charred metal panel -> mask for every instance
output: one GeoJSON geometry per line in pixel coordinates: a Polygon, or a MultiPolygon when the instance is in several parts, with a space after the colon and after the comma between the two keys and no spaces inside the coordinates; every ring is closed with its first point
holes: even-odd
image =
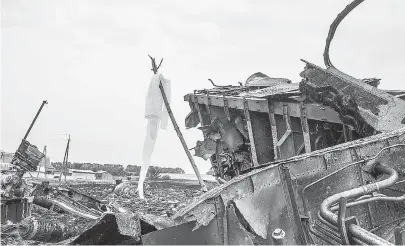
{"type": "MultiPolygon", "coordinates": [[[[361,116],[362,119],[356,119],[359,120],[363,120],[377,131],[390,131],[404,126],[405,122],[405,101],[395,97],[370,85],[341,72],[334,68],[323,69],[311,63],[304,61],[306,64],[306,68],[300,75],[307,81],[319,87],[332,87],[344,96],[353,98],[358,106],[358,112],[361,116]]],[[[347,108],[342,108],[342,114],[347,108]]]]}
{"type": "Polygon", "coordinates": [[[256,237],[249,232],[247,230],[242,224],[236,213],[235,208],[233,204],[230,204],[227,208],[227,214],[226,218],[227,222],[226,224],[227,230],[227,241],[228,242],[223,245],[254,245],[253,240],[256,237]]]}
{"type": "Polygon", "coordinates": [[[177,226],[168,228],[161,230],[155,231],[142,236],[142,243],[145,245],[222,245],[222,240],[219,234],[219,230],[217,222],[216,216],[207,226],[203,226],[193,232],[196,222],[190,222],[177,226]]]}
{"type": "Polygon", "coordinates": [[[210,124],[211,122],[210,114],[209,113],[206,106],[205,105],[205,101],[209,99],[206,98],[202,100],[201,101],[199,101],[197,96],[195,94],[193,100],[196,109],[198,113],[198,116],[200,120],[201,124],[201,126],[205,126],[210,124]]]}
{"type": "Polygon", "coordinates": [[[212,116],[213,116],[214,119],[215,117],[219,119],[220,121],[225,122],[227,121],[225,120],[228,120],[226,116],[223,108],[218,106],[211,106],[210,108],[212,116]]]}
{"type": "MultiPolygon", "coordinates": [[[[313,211],[309,214],[312,221],[317,221],[316,217],[313,213],[317,212],[319,208],[319,204],[322,199],[320,196],[327,196],[326,193],[335,194],[338,189],[347,190],[351,187],[357,187],[365,184],[364,179],[364,174],[359,167],[361,162],[354,165],[353,154],[360,153],[360,160],[363,156],[370,157],[376,155],[384,146],[384,142],[390,142],[391,139],[398,139],[395,135],[383,141],[370,142],[354,148],[343,148],[332,151],[328,151],[323,154],[325,169],[314,170],[314,174],[306,173],[299,169],[294,170],[297,186],[297,191],[296,196],[298,200],[301,195],[300,190],[303,186],[309,188],[304,193],[304,207],[313,211]],[[321,181],[309,187],[308,184],[317,180],[321,181]],[[312,194],[307,195],[308,191],[312,194]]],[[[405,210],[398,204],[382,202],[371,203],[349,208],[347,216],[355,215],[360,222],[361,226],[366,229],[378,228],[382,225],[390,222],[395,218],[399,218],[405,214],[405,210]]],[[[382,155],[380,157],[388,163],[399,163],[397,165],[403,165],[405,150],[397,150],[395,152],[396,157],[390,160],[382,155]]],[[[318,152],[314,152],[314,157],[307,159],[306,163],[313,163],[317,159],[322,163],[321,156],[317,156],[318,152]]],[[[375,182],[375,179],[369,179],[366,181],[375,182]]],[[[295,165],[289,164],[290,168],[295,165]]],[[[392,153],[387,156],[392,156],[392,153]]]]}
{"type": "Polygon", "coordinates": [[[106,213],[100,220],[77,237],[69,244],[71,245],[75,245],[79,244],[84,245],[139,245],[141,244],[140,236],[141,232],[140,220],[136,215],[124,214],[125,213],[119,214],[106,213]]]}
{"type": "Polygon", "coordinates": [[[267,163],[274,160],[273,139],[271,131],[270,122],[267,113],[250,112],[253,132],[253,137],[255,140],[255,144],[257,156],[258,163],[259,165],[267,163]]]}
{"type": "Polygon", "coordinates": [[[198,113],[200,124],[201,122],[201,126],[204,126],[205,125],[203,121],[202,115],[201,108],[198,102],[197,95],[196,97],[195,93],[192,100],[194,104],[194,107],[198,113]]]}
{"type": "Polygon", "coordinates": [[[288,168],[280,164],[279,169],[280,175],[282,182],[287,205],[289,210],[290,217],[294,223],[293,224],[294,236],[296,244],[302,245],[306,244],[307,240],[305,234],[303,224],[301,220],[303,216],[299,213],[298,206],[294,191],[294,187],[292,178],[288,168]]]}
{"type": "Polygon", "coordinates": [[[44,154],[39,151],[36,146],[33,145],[24,139],[23,139],[11,162],[11,163],[24,169],[25,170],[31,171],[35,171],[40,162],[44,155],[44,154]]]}
{"type": "Polygon", "coordinates": [[[31,204],[28,200],[27,198],[21,198],[3,199],[2,197],[1,202],[1,222],[2,224],[8,222],[6,221],[10,221],[14,223],[18,223],[20,222],[27,217],[31,216],[31,204]]]}
{"type": "Polygon", "coordinates": [[[186,117],[185,119],[185,123],[186,129],[193,128],[197,126],[200,122],[199,116],[197,110],[195,108],[194,103],[189,102],[189,106],[191,111],[186,117]]]}
{"type": "MultiPolygon", "coordinates": [[[[402,218],[405,219],[405,203],[400,203],[388,202],[380,201],[380,202],[369,203],[372,227],[370,229],[374,231],[378,235],[383,237],[387,236],[387,232],[394,228],[396,224],[391,222],[402,218]]],[[[403,171],[405,168],[405,147],[400,146],[389,149],[381,153],[377,160],[383,164],[391,167],[398,171],[400,175],[399,181],[393,186],[388,189],[381,190],[380,193],[390,196],[399,196],[405,194],[405,176],[403,171]]],[[[395,137],[385,140],[387,141],[376,142],[358,149],[359,158],[363,159],[374,155],[383,149],[393,145],[394,144],[403,144],[405,141],[399,141],[399,137],[395,137]]],[[[372,180],[371,175],[366,174],[365,177],[366,181],[372,180]]]]}
{"type": "Polygon", "coordinates": [[[300,74],[304,77],[310,80],[308,81],[320,87],[327,86],[331,86],[335,88],[339,91],[343,93],[355,96],[357,100],[359,105],[365,109],[371,111],[374,115],[378,115],[380,111],[379,106],[388,104],[388,98],[384,98],[378,95],[376,92],[381,90],[376,90],[376,88],[347,75],[344,78],[342,73],[333,68],[323,69],[313,64],[306,63],[309,67],[300,74]]]}
{"type": "MultiPolygon", "coordinates": [[[[337,231],[330,230],[317,216],[319,209],[320,202],[329,195],[355,187],[359,187],[367,181],[376,182],[376,179],[365,179],[364,171],[360,168],[367,164],[361,158],[374,156],[381,152],[380,159],[390,166],[402,171],[405,161],[405,128],[391,132],[375,135],[365,139],[344,143],[339,145],[283,160],[276,161],[271,165],[257,169],[232,179],[228,182],[207,192],[175,216],[180,218],[190,213],[196,213],[200,206],[216,197],[221,196],[226,204],[233,201],[240,214],[239,219],[246,230],[258,237],[263,238],[265,230],[267,240],[271,238],[271,232],[277,227],[286,231],[289,244],[297,244],[294,237],[295,231],[291,225],[295,223],[293,215],[298,213],[300,217],[309,216],[310,227],[304,227],[305,233],[320,231],[328,233],[336,240],[321,241],[322,234],[310,233],[317,243],[340,242],[340,238],[337,231]],[[293,204],[285,183],[281,180],[278,168],[281,164],[287,167],[291,174],[291,186],[296,199],[297,209],[295,213],[292,208],[293,204]],[[390,150],[380,148],[388,143],[403,144],[397,147],[389,146],[390,150]]],[[[393,222],[405,214],[405,208],[401,205],[385,202],[377,202],[372,205],[371,221],[367,206],[363,205],[348,208],[346,216],[356,216],[360,226],[377,232],[381,235],[389,235],[393,222]]],[[[399,184],[392,188],[404,189],[404,177],[402,176],[399,184]]],[[[273,242],[267,241],[268,245],[273,242]]]]}
{"type": "Polygon", "coordinates": [[[275,115],[275,121],[276,125],[277,133],[278,140],[280,140],[282,136],[283,136],[287,129],[285,122],[282,115],[275,115]]]}
{"type": "MultiPolygon", "coordinates": [[[[305,152],[305,145],[303,132],[301,124],[301,119],[296,117],[290,117],[291,126],[291,130],[293,135],[294,143],[295,154],[297,155],[301,154],[305,152]]],[[[309,134],[308,132],[308,136],[309,138],[309,134]]]]}
{"type": "Polygon", "coordinates": [[[295,244],[294,229],[290,224],[294,223],[292,214],[289,211],[288,204],[286,200],[286,196],[278,168],[266,170],[267,172],[252,177],[253,185],[255,192],[234,200],[236,208],[237,208],[254,233],[262,238],[267,240],[267,244],[273,244],[271,233],[277,228],[283,229],[286,233],[286,240],[288,244],[295,244]]]}
{"type": "MultiPolygon", "coordinates": [[[[334,174],[307,188],[303,193],[303,199],[306,200],[306,204],[308,208],[310,217],[312,221],[316,221],[316,216],[319,210],[319,207],[322,201],[333,194],[354,188],[360,186],[361,184],[358,179],[357,166],[353,165],[334,174]]],[[[349,208],[347,217],[351,216],[349,208]]],[[[365,221],[359,218],[361,222],[365,221]]]]}

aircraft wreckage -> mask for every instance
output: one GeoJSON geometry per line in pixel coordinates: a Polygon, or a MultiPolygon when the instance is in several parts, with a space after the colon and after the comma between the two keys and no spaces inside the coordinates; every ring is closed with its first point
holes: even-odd
{"type": "MultiPolygon", "coordinates": [[[[343,10],[332,24],[327,40],[324,54],[326,69],[303,60],[305,67],[301,74],[301,83],[293,83],[287,79],[269,77],[261,73],[254,73],[242,86],[218,86],[211,80],[214,88],[194,91],[184,97],[192,109],[185,122],[188,128],[200,126],[205,138],[195,146],[195,155],[211,161],[213,170],[222,184],[208,191],[170,218],[135,214],[129,212],[115,203],[108,204],[71,189],[64,189],[50,186],[46,183],[38,184],[27,193],[11,194],[21,186],[21,181],[5,183],[2,187],[9,199],[2,199],[2,223],[11,217],[3,211],[5,206],[20,207],[21,214],[11,219],[16,222],[23,238],[49,238],[52,233],[61,244],[245,244],[339,244],[404,245],[405,232],[405,91],[385,91],[378,88],[380,79],[357,79],[340,71],[334,67],[329,58],[329,47],[337,26],[347,14],[363,1],[356,0],[343,10]],[[94,220],[94,224],[79,235],[69,239],[71,228],[29,217],[29,207],[31,203],[44,207],[54,206],[61,210],[73,213],[94,220]]],[[[36,162],[19,155],[19,167],[36,168],[41,155],[40,151],[30,151],[36,154],[36,162]]],[[[135,188],[123,183],[117,185],[114,191],[119,195],[134,196],[135,188]]],[[[24,141],[17,153],[26,153],[28,144],[24,141]]],[[[2,224],[2,233],[10,229],[2,224]]]]}

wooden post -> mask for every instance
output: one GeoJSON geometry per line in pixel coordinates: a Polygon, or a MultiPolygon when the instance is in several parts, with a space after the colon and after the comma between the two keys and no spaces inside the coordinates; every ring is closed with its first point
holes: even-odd
{"type": "Polygon", "coordinates": [[[208,191],[207,187],[205,185],[204,181],[203,181],[198,169],[189,150],[182,134],[177,124],[167,99],[162,83],[160,81],[159,85],[165,105],[171,120],[175,129],[184,149],[191,164],[197,177],[200,184],[204,192],[208,191]]]}
{"type": "Polygon", "coordinates": [[[48,103],[46,100],[44,100],[41,105],[38,111],[37,112],[37,113],[27,131],[23,139],[26,140],[31,130],[39,115],[42,110],[44,105],[48,103]]]}
{"type": "MultiPolygon", "coordinates": [[[[159,86],[165,105],[166,109],[174,127],[179,138],[185,151],[194,171],[197,177],[203,192],[209,191],[208,190],[195,163],[191,154],[189,150],[182,134],[177,124],[172,111],[165,92],[161,81],[160,80],[159,86]]],[[[156,66],[155,59],[153,58],[149,55],[152,61],[152,71],[156,74],[162,62],[164,60],[162,59],[159,66],[156,66]]]]}

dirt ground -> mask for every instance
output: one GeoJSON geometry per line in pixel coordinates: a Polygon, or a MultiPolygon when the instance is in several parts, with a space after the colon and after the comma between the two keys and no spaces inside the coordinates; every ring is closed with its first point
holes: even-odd
{"type": "MultiPolygon", "coordinates": [[[[197,187],[192,185],[176,185],[161,183],[153,183],[145,184],[144,195],[145,193],[145,200],[141,200],[138,196],[132,197],[121,197],[112,193],[115,184],[111,183],[103,183],[105,184],[86,182],[82,182],[78,183],[69,183],[70,186],[80,192],[96,198],[100,200],[110,201],[113,200],[125,208],[136,213],[157,215],[170,217],[180,209],[188,204],[194,198],[200,195],[201,193],[197,187]]],[[[84,230],[94,222],[68,213],[64,214],[56,213],[35,205],[32,206],[32,217],[47,218],[50,220],[57,220],[62,222],[69,226],[75,227],[79,232],[84,230]]],[[[29,244],[43,244],[40,242],[30,241],[29,244]]],[[[137,183],[130,183],[136,187],[137,183]]]]}

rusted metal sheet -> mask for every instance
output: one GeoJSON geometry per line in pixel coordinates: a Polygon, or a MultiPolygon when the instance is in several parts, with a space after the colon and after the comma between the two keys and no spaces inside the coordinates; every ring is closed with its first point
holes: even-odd
{"type": "Polygon", "coordinates": [[[257,155],[257,160],[259,165],[267,163],[274,160],[273,139],[270,122],[268,113],[266,112],[260,113],[262,112],[257,112],[251,111],[250,113],[254,139],[255,137],[255,147],[257,155]]]}

